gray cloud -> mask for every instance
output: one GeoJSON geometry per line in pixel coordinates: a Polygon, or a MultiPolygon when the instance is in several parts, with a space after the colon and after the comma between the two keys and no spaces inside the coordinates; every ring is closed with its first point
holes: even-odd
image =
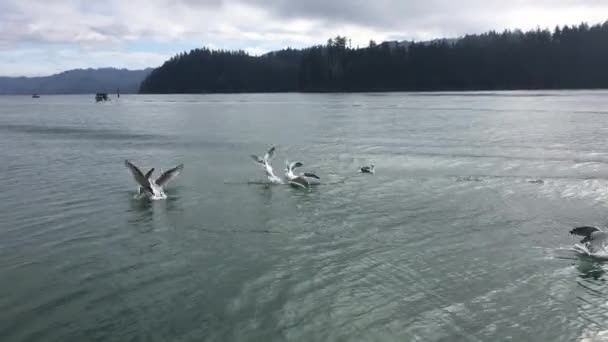
{"type": "Polygon", "coordinates": [[[281,0],[240,0],[254,7],[262,8],[280,18],[297,18],[316,19],[328,23],[340,23],[366,26],[381,30],[409,32],[425,31],[463,34],[468,32],[474,34],[476,30],[499,29],[519,25],[526,28],[537,25],[545,26],[550,25],[572,23],[583,21],[595,21],[608,19],[608,2],[603,0],[465,0],[458,1],[444,0],[377,0],[373,1],[359,0],[311,0],[303,1],[281,0]],[[534,17],[527,17],[527,13],[535,13],[534,17]]]}
{"type": "Polygon", "coordinates": [[[173,39],[189,35],[203,37],[210,32],[254,33],[266,32],[273,27],[277,30],[292,20],[309,20],[317,25],[300,34],[319,33],[347,26],[385,34],[425,38],[430,35],[460,35],[465,33],[519,26],[526,28],[578,22],[585,20],[592,22],[603,21],[602,15],[608,14],[608,2],[601,0],[463,0],[374,0],[232,0],[107,0],[102,3],[73,0],[44,1],[40,0],[0,0],[0,41],[16,43],[27,41],[40,42],[69,42],[84,43],[107,42],[146,38],[173,39]]]}
{"type": "Polygon", "coordinates": [[[154,1],[138,0],[107,0],[102,3],[73,0],[60,0],[52,1],[34,0],[26,1],[0,0],[0,41],[14,43],[26,42],[73,43],[104,43],[147,38],[178,39],[186,36],[204,38],[210,34],[220,32],[227,38],[238,39],[238,32],[244,36],[284,31],[284,25],[294,20],[309,21],[315,24],[299,31],[297,26],[291,30],[295,35],[306,35],[328,33],[341,29],[347,31],[356,28],[360,30],[387,36],[399,36],[424,39],[434,35],[460,35],[465,33],[520,26],[526,28],[578,22],[585,20],[593,22],[604,20],[601,16],[608,13],[608,2],[601,0],[510,0],[463,0],[459,1],[445,0],[305,0],[158,0],[154,1]]]}
{"type": "Polygon", "coordinates": [[[5,56],[12,55],[11,68],[27,69],[28,59],[32,70],[41,64],[33,64],[32,59],[42,60],[57,49],[70,49],[70,61],[75,64],[79,54],[83,58],[93,58],[91,51],[117,51],[113,55],[122,60],[115,62],[121,66],[140,65],[137,58],[143,57],[157,62],[161,57],[178,52],[185,46],[192,47],[206,45],[216,48],[243,49],[255,53],[259,53],[288,46],[299,47],[322,43],[329,37],[339,34],[352,38],[353,44],[366,44],[368,40],[407,39],[422,40],[482,32],[492,29],[549,27],[586,21],[590,23],[604,22],[608,17],[608,0],[330,0],[106,0],[102,3],[78,0],[0,0],[0,64],[9,60],[5,56]],[[129,48],[136,42],[140,47],[151,42],[161,42],[167,49],[163,51],[135,50],[129,48]],[[157,52],[161,55],[146,55],[157,52]]]}

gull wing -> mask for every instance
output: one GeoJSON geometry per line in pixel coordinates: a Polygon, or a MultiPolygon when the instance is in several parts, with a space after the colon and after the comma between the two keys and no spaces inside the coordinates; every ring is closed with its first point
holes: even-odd
{"type": "Polygon", "coordinates": [[[303,175],[306,177],[318,179],[321,180],[319,179],[321,178],[316,175],[312,173],[304,173],[303,175]]]}
{"type": "Polygon", "coordinates": [[[585,243],[591,240],[591,234],[595,232],[599,232],[601,230],[597,227],[593,226],[583,226],[581,227],[576,227],[570,230],[570,234],[572,235],[576,235],[584,237],[581,241],[581,243],[585,243]]]}
{"type": "Polygon", "coordinates": [[[153,168],[151,169],[143,176],[147,179],[149,179],[153,173],[155,169],[153,168]]]}
{"type": "Polygon", "coordinates": [[[266,162],[268,162],[273,158],[275,150],[276,149],[275,146],[272,146],[269,150],[264,156],[264,159],[262,159],[266,162]]]}
{"type": "Polygon", "coordinates": [[[180,174],[184,167],[184,166],[185,165],[181,164],[163,173],[160,177],[155,180],[155,182],[158,186],[162,187],[168,183],[168,182],[176,177],[180,174]]]}
{"type": "Polygon", "coordinates": [[[125,165],[128,167],[131,172],[135,180],[141,187],[150,192],[153,192],[149,183],[149,182],[142,172],[133,164],[128,160],[125,160],[125,165]]]}

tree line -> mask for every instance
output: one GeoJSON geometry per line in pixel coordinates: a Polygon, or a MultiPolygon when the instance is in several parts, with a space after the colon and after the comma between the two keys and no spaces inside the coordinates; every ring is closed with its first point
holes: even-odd
{"type": "Polygon", "coordinates": [[[204,48],[177,55],[152,72],[141,84],[140,93],[203,93],[226,92],[281,92],[294,91],[317,92],[350,91],[485,90],[510,89],[559,89],[608,88],[608,21],[602,24],[556,27],[553,31],[537,29],[526,32],[518,30],[469,35],[453,40],[444,39],[427,42],[386,42],[378,44],[372,41],[364,48],[353,48],[347,38],[339,36],[328,40],[326,44],[299,50],[289,49],[269,53],[260,57],[251,56],[242,51],[215,51],[204,48]]]}

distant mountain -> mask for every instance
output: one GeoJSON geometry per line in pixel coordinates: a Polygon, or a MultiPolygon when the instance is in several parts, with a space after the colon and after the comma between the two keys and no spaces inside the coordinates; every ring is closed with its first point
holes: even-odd
{"type": "Polygon", "coordinates": [[[121,93],[137,93],[141,83],[151,72],[152,68],[141,70],[133,70],[110,68],[102,68],[98,69],[75,69],[44,77],[0,77],[0,95],[17,94],[89,94],[101,92],[115,93],[118,88],[121,93]]]}

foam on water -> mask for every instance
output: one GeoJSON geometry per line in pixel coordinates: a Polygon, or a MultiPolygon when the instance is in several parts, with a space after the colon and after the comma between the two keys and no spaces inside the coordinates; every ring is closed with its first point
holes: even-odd
{"type": "Polygon", "coordinates": [[[575,244],[573,248],[573,250],[581,255],[586,256],[592,257],[599,260],[608,260],[608,251],[603,251],[592,253],[585,245],[579,244],[575,244]]]}

